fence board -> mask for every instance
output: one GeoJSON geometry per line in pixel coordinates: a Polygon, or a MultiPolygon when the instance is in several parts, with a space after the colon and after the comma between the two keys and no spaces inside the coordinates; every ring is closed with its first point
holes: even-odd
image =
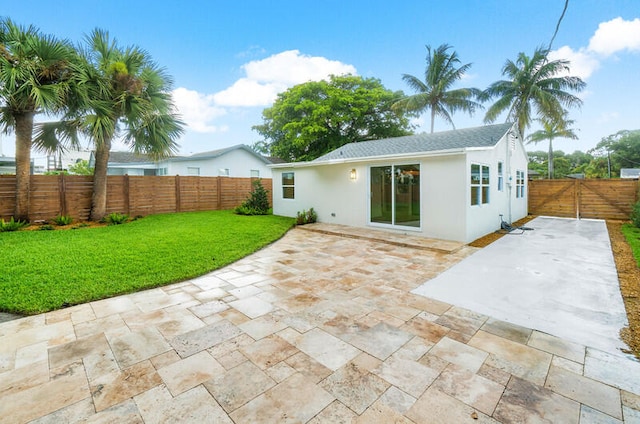
{"type": "MultiPolygon", "coordinates": [[[[247,178],[180,176],[107,176],[107,213],[115,212],[128,214],[132,216],[190,211],[232,209],[240,204],[247,198],[252,187],[252,179],[247,178]]],[[[31,175],[30,207],[30,220],[49,220],[58,215],[70,215],[76,220],[87,220],[89,216],[93,181],[93,176],[57,176],[31,175]]],[[[15,189],[16,183],[14,175],[0,175],[0,218],[8,219],[13,215],[15,207],[15,189]]],[[[269,199],[271,203],[272,179],[262,179],[262,184],[269,192],[269,199]]]]}
{"type": "Polygon", "coordinates": [[[546,215],[550,216],[607,219],[629,219],[633,205],[638,201],[638,180],[616,179],[591,179],[581,180],[563,179],[561,180],[537,180],[529,181],[529,213],[535,215],[546,215]]]}

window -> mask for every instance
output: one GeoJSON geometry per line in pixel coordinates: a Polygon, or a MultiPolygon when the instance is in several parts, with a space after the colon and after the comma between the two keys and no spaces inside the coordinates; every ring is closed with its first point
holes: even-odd
{"type": "Polygon", "coordinates": [[[254,169],[250,170],[250,177],[253,178],[259,178],[260,176],[260,171],[258,170],[252,170],[254,169]]]}
{"type": "Polygon", "coordinates": [[[282,181],[283,199],[295,199],[295,177],[294,172],[283,172],[282,177],[282,181]]]}
{"type": "Polygon", "coordinates": [[[489,204],[489,167],[485,165],[473,164],[471,166],[471,205],[489,204]]]}
{"type": "Polygon", "coordinates": [[[524,198],[525,176],[525,172],[523,171],[517,170],[516,173],[516,198],[524,198]]]}
{"type": "Polygon", "coordinates": [[[498,162],[497,167],[498,165],[498,191],[503,191],[503,162],[498,162]]]}
{"type": "Polygon", "coordinates": [[[158,171],[157,175],[161,176],[165,176],[168,175],[168,168],[159,168],[158,171]]]}
{"type": "Polygon", "coordinates": [[[199,176],[200,174],[200,168],[198,167],[187,167],[187,175],[192,176],[199,176]]]}
{"type": "Polygon", "coordinates": [[[230,170],[227,168],[223,168],[219,169],[219,176],[224,176],[228,177],[230,174],[230,170]]]}

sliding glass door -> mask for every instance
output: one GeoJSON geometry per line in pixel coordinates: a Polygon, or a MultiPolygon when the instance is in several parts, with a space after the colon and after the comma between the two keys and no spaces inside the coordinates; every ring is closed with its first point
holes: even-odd
{"type": "Polygon", "coordinates": [[[370,167],[370,186],[371,192],[370,215],[370,222],[375,223],[407,227],[420,227],[420,167],[418,163],[409,165],[397,165],[370,167]]]}

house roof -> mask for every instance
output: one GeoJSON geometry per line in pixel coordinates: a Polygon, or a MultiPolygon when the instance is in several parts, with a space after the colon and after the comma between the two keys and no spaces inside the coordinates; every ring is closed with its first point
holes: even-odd
{"type": "MultiPolygon", "coordinates": [[[[113,151],[109,153],[109,163],[142,163],[155,162],[149,155],[143,154],[137,154],[132,152],[122,151],[113,151]]],[[[94,153],[92,152],[91,156],[93,157],[94,153]]]]}
{"type": "Polygon", "coordinates": [[[474,148],[492,147],[511,129],[513,123],[498,124],[433,133],[427,133],[398,137],[351,143],[345,145],[314,160],[311,164],[341,160],[348,160],[400,155],[417,154],[474,148]]]}
{"type": "Polygon", "coordinates": [[[171,159],[176,160],[183,161],[181,160],[204,159],[212,159],[218,157],[235,150],[244,150],[256,157],[258,159],[267,164],[273,163],[269,159],[257,153],[252,149],[248,146],[243,144],[239,144],[230,147],[209,151],[198,153],[185,157],[175,157],[171,159]]]}

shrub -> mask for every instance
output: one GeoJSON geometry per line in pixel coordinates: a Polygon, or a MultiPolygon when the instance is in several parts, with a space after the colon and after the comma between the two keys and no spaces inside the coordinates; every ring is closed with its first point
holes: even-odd
{"type": "Polygon", "coordinates": [[[25,221],[20,221],[22,220],[15,221],[13,217],[12,218],[11,216],[10,221],[6,222],[4,219],[0,219],[0,232],[5,232],[16,231],[28,225],[29,224],[25,221]]]}
{"type": "Polygon", "coordinates": [[[128,215],[115,212],[110,214],[104,218],[106,223],[109,225],[117,225],[125,223],[128,221],[129,217],[128,215]]]}
{"type": "Polygon", "coordinates": [[[74,221],[72,217],[68,215],[64,215],[64,216],[61,215],[56,217],[53,220],[56,225],[61,226],[65,226],[70,224],[74,221]]]}
{"type": "Polygon", "coordinates": [[[53,230],[55,229],[53,225],[49,224],[44,224],[39,227],[39,230],[43,231],[48,230],[53,230]]]}
{"type": "Polygon", "coordinates": [[[308,211],[304,210],[301,212],[297,212],[296,223],[298,225],[302,225],[310,223],[315,223],[317,220],[317,214],[313,208],[310,208],[308,211]]]}
{"type": "Polygon", "coordinates": [[[639,201],[634,204],[631,215],[631,220],[634,226],[640,228],[640,201],[639,201]]]}
{"type": "Polygon", "coordinates": [[[268,215],[270,207],[268,197],[268,191],[263,187],[260,178],[252,182],[253,186],[248,198],[239,206],[235,208],[234,213],[242,215],[268,215]]]}

